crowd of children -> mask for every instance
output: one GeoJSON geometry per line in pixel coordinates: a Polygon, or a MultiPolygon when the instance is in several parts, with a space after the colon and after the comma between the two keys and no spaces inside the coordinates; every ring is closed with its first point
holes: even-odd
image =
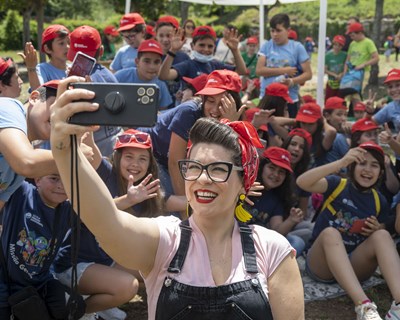
{"type": "Polygon", "coordinates": [[[270,21],[271,40],[265,41],[254,35],[244,40],[233,25],[226,25],[220,40],[211,25],[197,26],[192,19],[181,23],[173,16],[161,16],[152,26],[138,13],[128,13],[121,18],[119,27],[107,26],[101,35],[95,28],[85,25],[71,31],[61,25],[51,25],[43,32],[40,50],[48,56],[48,62],[38,63],[36,49],[29,41],[21,54],[27,68],[31,96],[24,107],[18,100],[22,85],[17,66],[10,58],[0,58],[0,205],[3,211],[1,244],[4,258],[0,270],[0,319],[7,319],[15,312],[7,298],[27,286],[33,286],[44,301],[50,319],[67,319],[71,279],[77,277],[79,296],[74,319],[125,319],[126,315],[118,306],[130,300],[137,292],[141,276],[136,270],[128,270],[109,257],[86,225],[81,226],[77,266],[70,263],[73,252],[69,216],[71,208],[59,178],[49,145],[49,113],[56,96],[58,81],[68,76],[69,66],[79,51],[95,59],[96,63],[88,75],[93,83],[155,83],[159,89],[159,112],[156,125],[150,128],[124,128],[103,125],[93,134],[88,134],[81,138],[87,158],[107,186],[118,208],[140,217],[153,217],[172,214],[187,219],[185,189],[178,162],[185,157],[190,144],[189,131],[199,118],[207,118],[249,121],[256,128],[263,147],[258,149],[260,163],[257,180],[247,200],[252,203],[250,224],[257,224],[274,230],[285,236],[298,255],[306,256],[306,271],[313,279],[326,283],[338,282],[353,300],[358,320],[381,319],[376,306],[366,295],[360,283],[370,277],[379,266],[394,299],[385,319],[400,319],[400,259],[394,240],[400,233],[400,69],[391,69],[384,82],[390,102],[376,110],[375,94],[362,101],[361,89],[365,74],[379,59],[375,44],[367,38],[362,24],[352,17],[345,35],[335,35],[326,58],[325,72],[328,76],[323,107],[312,98],[299,95],[299,87],[312,78],[311,52],[299,42],[286,14],[276,14],[270,21]],[[119,35],[127,43],[116,52],[114,43],[119,35]],[[347,52],[343,50],[349,38],[351,42],[347,52]],[[355,117],[351,122],[348,116],[349,111],[355,117]]]}

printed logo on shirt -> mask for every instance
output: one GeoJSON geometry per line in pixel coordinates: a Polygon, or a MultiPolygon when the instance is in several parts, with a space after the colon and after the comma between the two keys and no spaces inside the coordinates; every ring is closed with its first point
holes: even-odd
{"type": "Polygon", "coordinates": [[[29,212],[25,214],[25,219],[28,220],[29,220],[34,223],[42,227],[43,227],[43,224],[41,222],[41,218],[38,216],[29,212]]]}
{"type": "Polygon", "coordinates": [[[351,207],[355,209],[358,209],[355,205],[351,199],[347,199],[345,197],[342,201],[342,203],[351,207]]]}

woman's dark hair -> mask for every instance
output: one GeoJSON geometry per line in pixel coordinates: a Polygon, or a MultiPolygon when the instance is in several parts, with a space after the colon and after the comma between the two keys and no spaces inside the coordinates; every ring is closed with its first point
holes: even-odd
{"type": "MultiPolygon", "coordinates": [[[[146,200],[140,203],[141,211],[139,212],[134,211],[131,207],[125,210],[126,211],[138,217],[156,217],[163,214],[164,210],[164,206],[163,195],[159,189],[156,197],[146,200]]],[[[111,161],[112,163],[112,169],[117,178],[118,184],[118,195],[121,196],[127,194],[127,181],[122,177],[121,172],[120,164],[122,156],[123,147],[114,151],[111,161]]],[[[150,149],[148,149],[150,160],[149,167],[144,177],[140,180],[135,183],[135,185],[140,184],[143,179],[151,172],[153,180],[158,179],[158,167],[155,159],[150,149]]]]}
{"type": "Polygon", "coordinates": [[[382,181],[382,179],[385,173],[385,164],[384,155],[382,155],[379,151],[371,149],[366,149],[368,153],[369,153],[378,161],[381,171],[381,173],[379,177],[374,185],[368,188],[361,187],[357,182],[354,176],[355,166],[358,164],[355,162],[349,165],[348,172],[348,176],[351,181],[359,190],[364,191],[368,189],[374,188],[380,185],[382,181]]]}
{"type": "MultiPolygon", "coordinates": [[[[242,153],[240,145],[238,141],[238,136],[236,132],[230,127],[217,121],[217,120],[210,118],[206,118],[204,117],[197,120],[191,129],[189,134],[189,138],[193,146],[194,145],[200,143],[206,143],[215,144],[223,147],[232,152],[232,161],[235,166],[242,166],[242,153]]],[[[242,171],[238,171],[239,174],[242,175],[242,171]]]]}
{"type": "Polygon", "coordinates": [[[110,47],[111,42],[109,40],[106,35],[102,35],[102,44],[104,48],[104,52],[108,52],[107,53],[112,51],[111,46],[110,47]]]}
{"type": "MultiPolygon", "coordinates": [[[[322,156],[325,151],[323,148],[322,144],[323,138],[323,134],[324,120],[322,117],[317,120],[317,128],[313,135],[312,136],[313,146],[314,144],[316,148],[315,151],[315,158],[322,156]]],[[[295,128],[301,128],[300,122],[296,121],[295,128]]]]}
{"type": "MultiPolygon", "coordinates": [[[[303,173],[308,169],[310,161],[310,146],[308,146],[307,140],[303,138],[304,142],[303,155],[301,159],[296,165],[293,169],[295,177],[296,176],[297,177],[303,173]]],[[[284,141],[281,147],[287,150],[293,138],[293,136],[288,136],[284,141]]]]}
{"type": "Polygon", "coordinates": [[[264,110],[268,110],[275,109],[274,116],[283,117],[286,115],[284,113],[287,106],[287,103],[285,99],[281,97],[276,96],[264,95],[264,96],[260,101],[258,107],[259,108],[264,110]]]}
{"type": "Polygon", "coordinates": [[[10,86],[11,84],[11,79],[13,75],[17,72],[17,69],[14,62],[12,58],[8,57],[2,59],[5,61],[11,60],[13,63],[4,71],[2,75],[0,75],[0,81],[1,81],[3,85],[10,86]]]}
{"type": "MultiPolygon", "coordinates": [[[[295,203],[295,199],[293,197],[294,194],[291,174],[288,170],[284,169],[286,173],[285,178],[282,184],[274,189],[279,198],[279,200],[283,206],[284,210],[284,217],[283,215],[284,221],[288,217],[291,209],[295,203]]],[[[260,157],[260,163],[258,173],[257,180],[263,184],[262,176],[265,165],[272,163],[269,158],[260,157]]],[[[263,192],[269,192],[267,190],[263,192]]]]}
{"type": "MultiPolygon", "coordinates": [[[[235,102],[237,112],[238,111],[242,105],[240,94],[238,92],[227,90],[226,92],[230,94],[234,100],[235,102]]],[[[208,98],[208,96],[204,95],[203,98],[203,107],[208,98]]],[[[204,116],[204,112],[203,110],[203,114],[204,116]]]]}
{"type": "Polygon", "coordinates": [[[185,20],[182,26],[182,27],[185,31],[185,28],[188,23],[192,23],[195,29],[196,27],[196,26],[195,22],[191,19],[186,19],[188,20],[185,20]]]}

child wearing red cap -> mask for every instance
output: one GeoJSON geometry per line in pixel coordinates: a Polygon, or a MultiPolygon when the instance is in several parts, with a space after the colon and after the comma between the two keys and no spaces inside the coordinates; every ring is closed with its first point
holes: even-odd
{"type": "Polygon", "coordinates": [[[112,62],[110,61],[114,59],[116,52],[114,43],[119,36],[119,34],[116,27],[112,25],[109,25],[104,28],[102,38],[102,43],[104,47],[104,51],[102,57],[101,56],[101,61],[107,61],[112,62]]]}
{"type": "Polygon", "coordinates": [[[247,75],[243,76],[242,81],[244,82],[248,80],[252,80],[256,78],[258,78],[256,74],[257,57],[258,45],[258,38],[254,36],[250,37],[246,40],[245,51],[241,54],[246,66],[247,70],[247,75]]]}
{"type": "Polygon", "coordinates": [[[153,83],[157,85],[160,91],[159,98],[159,109],[162,110],[167,109],[173,102],[167,87],[166,83],[158,78],[158,74],[162,61],[163,52],[160,43],[153,39],[148,40],[144,40],[140,45],[138,49],[138,54],[135,60],[136,67],[125,68],[115,73],[115,76],[120,83],[153,83]]]}
{"type": "Polygon", "coordinates": [[[69,31],[65,26],[56,24],[55,25],[51,25],[45,29],[42,35],[41,51],[45,53],[49,57],[49,62],[37,63],[37,53],[31,42],[27,42],[25,46],[24,53],[20,54],[24,60],[27,68],[29,81],[31,90],[38,88],[42,84],[55,79],[62,79],[66,77],[67,63],[67,54],[70,46],[69,37],[69,31]]]}
{"type": "Polygon", "coordinates": [[[176,33],[172,41],[171,49],[167,52],[167,56],[162,64],[159,76],[161,80],[175,80],[184,77],[194,78],[203,73],[210,74],[212,71],[225,69],[230,70],[234,70],[239,74],[243,75],[246,74],[246,69],[245,64],[239,50],[239,37],[237,31],[230,33],[229,41],[227,42],[231,49],[235,60],[235,66],[222,63],[219,61],[215,60],[213,56],[216,42],[216,32],[209,26],[199,26],[194,30],[192,46],[193,50],[192,55],[192,59],[173,65],[172,64],[177,52],[182,48],[184,42],[180,32],[176,33]]]}
{"type": "Polygon", "coordinates": [[[293,171],[291,167],[291,157],[289,152],[283,148],[275,147],[268,147],[262,154],[259,167],[257,180],[264,186],[261,196],[252,198],[254,205],[252,209],[252,213],[253,218],[252,222],[279,232],[287,238],[289,242],[296,251],[297,256],[300,256],[305,247],[305,243],[300,237],[289,234],[297,224],[303,221],[303,211],[296,207],[296,203],[292,186],[292,180],[291,175],[293,171]]]}
{"type": "MultiPolygon", "coordinates": [[[[160,44],[163,52],[162,59],[163,61],[166,57],[168,52],[171,48],[171,41],[177,32],[179,28],[179,22],[175,17],[171,16],[161,16],[157,21],[155,29],[156,33],[156,39],[160,44]]],[[[165,81],[169,92],[172,99],[172,103],[167,108],[173,108],[181,102],[176,96],[179,92],[181,85],[181,81],[169,80],[165,81]]],[[[186,53],[180,50],[175,53],[175,56],[172,63],[175,64],[191,59],[186,53]]]]}
{"type": "Polygon", "coordinates": [[[21,79],[19,75],[18,70],[16,65],[11,58],[6,58],[4,59],[0,57],[0,97],[18,98],[20,95],[23,81],[21,79]]]}
{"type": "Polygon", "coordinates": [[[331,97],[335,96],[339,96],[340,81],[343,75],[344,66],[347,56],[346,52],[342,51],[342,49],[345,44],[346,40],[344,36],[340,35],[336,35],[333,39],[332,49],[326,53],[325,60],[325,72],[328,76],[328,81],[326,86],[325,97],[326,100],[331,97]]]}
{"type": "Polygon", "coordinates": [[[316,220],[311,242],[306,261],[306,270],[309,276],[315,280],[325,283],[332,283],[337,282],[348,294],[354,303],[357,319],[381,319],[378,313],[376,305],[367,297],[360,283],[370,277],[379,266],[393,296],[394,301],[386,319],[390,319],[394,316],[400,317],[400,281],[400,259],[389,232],[382,227],[388,220],[390,209],[384,196],[376,190],[380,179],[384,174],[385,169],[384,160],[384,153],[381,147],[373,142],[366,142],[355,148],[350,149],[346,156],[334,162],[307,171],[297,179],[297,184],[303,189],[310,192],[323,193],[324,201],[321,211],[316,220]],[[349,178],[343,180],[334,173],[343,168],[348,168],[349,178]]]}
{"type": "Polygon", "coordinates": [[[361,102],[356,103],[353,109],[353,112],[355,120],[357,121],[365,117],[366,115],[366,106],[363,102],[359,101],[361,102]]]}
{"type": "Polygon", "coordinates": [[[118,50],[115,57],[110,66],[110,70],[117,71],[126,68],[135,67],[135,59],[137,56],[137,51],[140,44],[144,39],[146,30],[145,22],[142,16],[138,13],[127,13],[121,18],[119,26],[117,30],[120,34],[126,44],[118,50]]]}

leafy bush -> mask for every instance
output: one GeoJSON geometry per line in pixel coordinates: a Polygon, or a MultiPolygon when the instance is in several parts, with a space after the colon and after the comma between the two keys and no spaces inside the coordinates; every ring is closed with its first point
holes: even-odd
{"type": "Polygon", "coordinates": [[[3,50],[20,50],[22,45],[22,20],[21,16],[19,16],[17,12],[13,10],[9,10],[4,20],[0,26],[0,48],[3,50]]]}

